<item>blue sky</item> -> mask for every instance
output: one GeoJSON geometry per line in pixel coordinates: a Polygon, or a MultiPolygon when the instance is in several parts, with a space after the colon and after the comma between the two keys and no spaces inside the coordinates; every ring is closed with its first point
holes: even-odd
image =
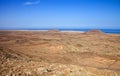
{"type": "Polygon", "coordinates": [[[120,29],[120,0],[0,0],[0,29],[32,29],[47,28],[51,28],[56,29],[56,28],[79,29],[85,28],[96,29],[120,29]]]}

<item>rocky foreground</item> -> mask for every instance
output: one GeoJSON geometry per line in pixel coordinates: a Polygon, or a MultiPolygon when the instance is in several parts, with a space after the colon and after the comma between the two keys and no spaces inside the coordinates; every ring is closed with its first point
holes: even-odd
{"type": "Polygon", "coordinates": [[[89,31],[85,33],[71,32],[73,33],[68,32],[50,31],[0,31],[0,76],[120,76],[120,35],[110,34],[105,34],[100,31],[94,31],[96,30],[92,31],[89,31]]]}

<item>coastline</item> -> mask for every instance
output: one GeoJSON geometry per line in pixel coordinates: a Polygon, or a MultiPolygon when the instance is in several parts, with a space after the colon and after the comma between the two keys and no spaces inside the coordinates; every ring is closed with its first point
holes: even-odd
{"type": "Polygon", "coordinates": [[[73,33],[85,33],[85,31],[59,31],[62,32],[73,33]]]}
{"type": "MultiPolygon", "coordinates": [[[[59,30],[59,32],[63,32],[74,33],[84,33],[86,31],[79,31],[67,30],[61,31],[63,30],[59,30]]],[[[50,30],[0,30],[1,31],[38,31],[42,32],[45,31],[46,32],[50,30]]]]}
{"type": "MultiPolygon", "coordinates": [[[[72,29],[74,30],[70,29],[58,29],[59,33],[60,32],[64,32],[68,33],[66,32],[71,33],[69,32],[74,33],[84,33],[88,31],[89,30],[95,30],[93,29],[72,29]]],[[[96,30],[100,30],[106,34],[120,34],[120,29],[98,29],[96,30]]],[[[10,29],[9,30],[3,29],[5,30],[1,29],[0,30],[1,31],[37,31],[44,32],[45,31],[46,32],[50,30],[54,30],[54,29],[42,29],[38,30],[40,29],[36,30],[37,29],[29,30],[30,29],[26,30],[22,29],[24,30],[18,30],[20,29],[16,30],[12,29],[14,30],[10,29]]],[[[56,28],[55,31],[56,30],[57,30],[56,28]]]]}

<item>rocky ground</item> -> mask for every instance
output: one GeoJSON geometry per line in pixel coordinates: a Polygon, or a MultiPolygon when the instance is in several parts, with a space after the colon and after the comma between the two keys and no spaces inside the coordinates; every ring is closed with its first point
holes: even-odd
{"type": "Polygon", "coordinates": [[[0,31],[0,76],[120,76],[120,35],[114,34],[105,34],[100,31],[95,30],[89,31],[85,33],[73,32],[61,32],[57,31],[53,30],[55,31],[0,31]]]}

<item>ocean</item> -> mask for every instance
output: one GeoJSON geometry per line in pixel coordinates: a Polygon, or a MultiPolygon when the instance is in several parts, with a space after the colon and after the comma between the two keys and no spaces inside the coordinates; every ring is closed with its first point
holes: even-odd
{"type": "MultiPolygon", "coordinates": [[[[120,34],[120,29],[58,29],[56,30],[65,31],[81,31],[85,32],[89,30],[100,30],[105,33],[110,34],[120,34]]],[[[50,29],[27,29],[30,30],[52,30],[50,29]]]]}
{"type": "MultiPolygon", "coordinates": [[[[89,30],[100,30],[105,33],[110,34],[120,34],[120,29],[58,29],[56,30],[65,31],[81,31],[85,32],[89,30]]],[[[50,29],[28,29],[31,30],[52,30],[50,29]]]]}
{"type": "Polygon", "coordinates": [[[110,34],[120,34],[120,29],[60,29],[58,30],[65,31],[81,31],[85,32],[89,30],[100,30],[105,33],[110,34]]]}
{"type": "MultiPolygon", "coordinates": [[[[65,31],[80,31],[85,32],[89,30],[100,30],[105,33],[110,34],[120,34],[120,29],[58,29],[56,30],[65,31]]],[[[44,28],[46,29],[42,28],[43,29],[39,28],[41,29],[37,28],[39,29],[8,29],[5,30],[47,30],[52,30],[48,28],[49,29],[44,28]]],[[[5,29],[0,29],[4,31],[5,29]]]]}

